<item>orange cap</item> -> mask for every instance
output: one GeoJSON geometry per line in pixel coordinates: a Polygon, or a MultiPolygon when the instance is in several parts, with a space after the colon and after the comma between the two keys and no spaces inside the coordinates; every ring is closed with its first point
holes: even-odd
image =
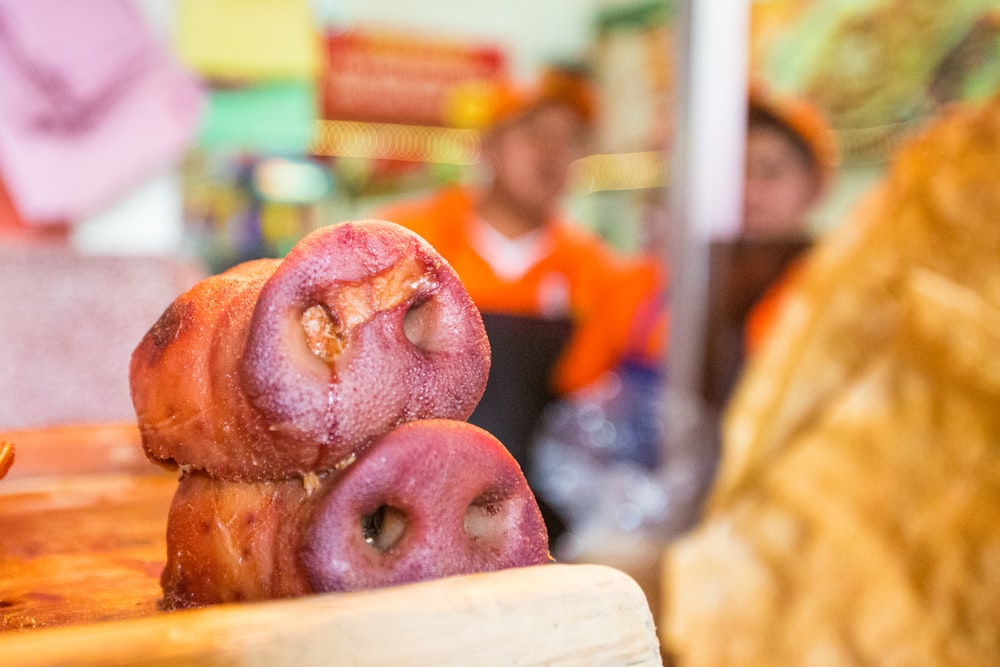
{"type": "Polygon", "coordinates": [[[748,101],[750,111],[758,110],[773,118],[801,140],[819,169],[824,183],[829,183],[839,165],[840,157],[835,133],[818,107],[803,98],[776,95],[768,92],[760,83],[753,83],[750,88],[748,101]]]}
{"type": "Polygon", "coordinates": [[[455,92],[449,114],[454,125],[484,129],[499,125],[519,117],[534,109],[547,104],[566,104],[576,111],[589,126],[597,118],[597,100],[592,84],[584,72],[573,67],[552,67],[545,70],[536,81],[529,85],[518,85],[509,80],[485,84],[477,83],[461,86],[455,92]]]}

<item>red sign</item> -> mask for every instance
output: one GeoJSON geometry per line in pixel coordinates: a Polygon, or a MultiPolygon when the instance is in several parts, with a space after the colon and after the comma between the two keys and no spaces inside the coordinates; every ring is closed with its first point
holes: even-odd
{"type": "Polygon", "coordinates": [[[327,61],[321,88],[322,113],[325,119],[383,122],[428,125],[449,125],[449,102],[458,84],[495,81],[506,76],[506,60],[502,51],[494,47],[388,33],[369,33],[353,31],[326,36],[327,61]]]}

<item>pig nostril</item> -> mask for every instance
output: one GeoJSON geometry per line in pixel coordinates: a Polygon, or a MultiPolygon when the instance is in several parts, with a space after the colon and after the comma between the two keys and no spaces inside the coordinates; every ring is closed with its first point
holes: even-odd
{"type": "Polygon", "coordinates": [[[362,535],[366,543],[380,551],[389,550],[401,540],[406,530],[407,524],[407,517],[400,509],[386,505],[381,505],[372,512],[361,517],[361,525],[362,535]]]}
{"type": "Polygon", "coordinates": [[[436,314],[436,309],[430,299],[421,299],[413,302],[406,311],[403,320],[403,331],[406,338],[414,345],[422,349],[429,349],[434,339],[436,314]]]}
{"type": "Polygon", "coordinates": [[[502,510],[501,502],[497,499],[484,496],[479,496],[466,509],[464,520],[464,530],[469,540],[474,542],[481,541],[493,542],[503,538],[504,523],[501,518],[502,510]]]}

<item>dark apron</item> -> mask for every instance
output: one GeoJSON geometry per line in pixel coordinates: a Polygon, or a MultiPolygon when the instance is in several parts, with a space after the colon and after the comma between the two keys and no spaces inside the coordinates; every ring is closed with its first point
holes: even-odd
{"type": "MultiPolygon", "coordinates": [[[[572,323],[566,318],[553,320],[484,312],[482,316],[492,350],[492,362],[487,386],[483,397],[469,420],[493,434],[504,444],[521,466],[528,478],[532,479],[530,448],[546,407],[555,397],[550,383],[552,370],[572,331],[572,323]]],[[[536,495],[548,528],[551,544],[565,529],[562,519],[536,495]]]]}

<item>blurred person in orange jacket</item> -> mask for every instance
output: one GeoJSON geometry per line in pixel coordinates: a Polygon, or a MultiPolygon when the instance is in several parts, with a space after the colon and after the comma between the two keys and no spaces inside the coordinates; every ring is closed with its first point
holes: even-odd
{"type": "Polygon", "coordinates": [[[714,242],[711,255],[708,327],[706,335],[705,398],[714,409],[724,409],[749,357],[760,347],[784,301],[785,285],[796,277],[803,255],[814,241],[809,218],[831,186],[837,167],[837,152],[833,133],[820,111],[803,99],[772,94],[762,83],[755,81],[749,90],[746,123],[742,231],[737,238],[714,242]]]}
{"type": "MultiPolygon", "coordinates": [[[[571,163],[585,155],[597,113],[594,91],[584,73],[571,69],[550,68],[531,86],[503,86],[493,91],[481,143],[481,157],[488,176],[480,187],[449,187],[423,200],[400,203],[376,215],[409,227],[430,242],[455,269],[481,311],[492,346],[493,362],[486,392],[470,421],[489,430],[504,443],[532,479],[530,445],[548,402],[583,388],[631,357],[656,365],[664,334],[664,318],[656,316],[660,276],[656,261],[629,257],[615,251],[604,240],[565,217],[560,208],[569,182],[571,163]]],[[[541,501],[552,541],[563,531],[563,522],[541,501]]]]}
{"type": "MultiPolygon", "coordinates": [[[[804,99],[778,97],[768,93],[760,86],[754,86],[749,94],[744,201],[743,234],[755,238],[809,238],[808,217],[831,187],[838,165],[838,152],[833,132],[818,109],[804,99]]],[[[745,334],[746,352],[751,355],[763,342],[780,310],[786,286],[799,273],[802,258],[794,261],[768,289],[752,308],[747,318],[745,334]]]]}

